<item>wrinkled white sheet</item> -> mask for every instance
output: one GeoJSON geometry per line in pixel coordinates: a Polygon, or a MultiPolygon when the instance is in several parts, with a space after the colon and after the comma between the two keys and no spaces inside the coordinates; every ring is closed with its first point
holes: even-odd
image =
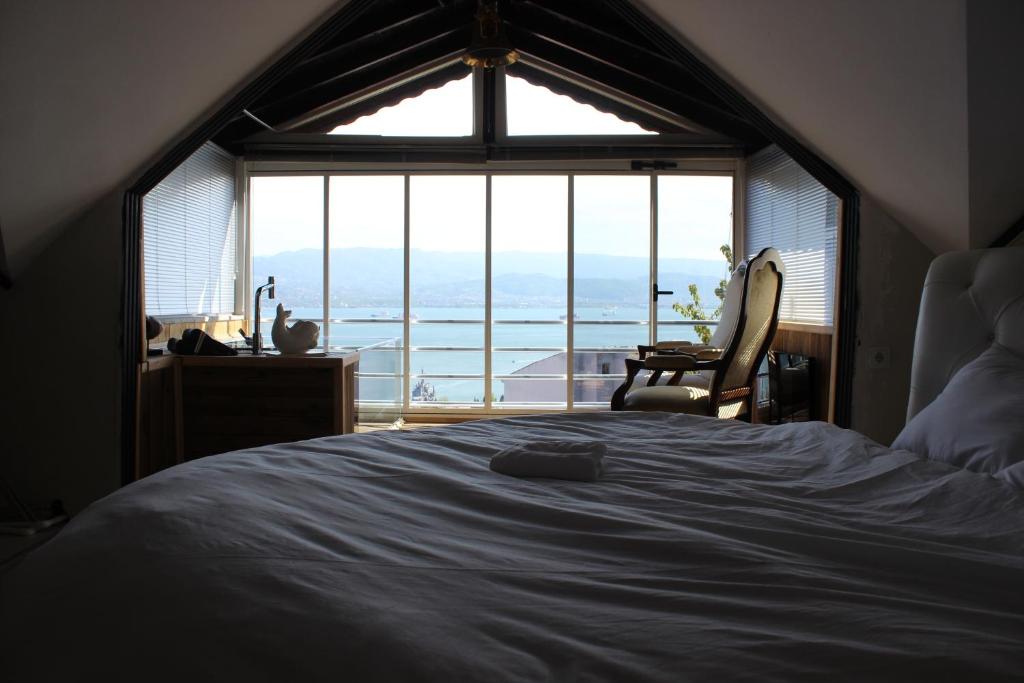
{"type": "Polygon", "coordinates": [[[607,413],[516,418],[416,431],[337,437],[208,457],[160,473],[110,495],[75,518],[61,534],[15,568],[3,582],[3,666],[10,680],[521,681],[566,680],[907,680],[990,680],[1024,673],[1024,493],[1005,482],[882,447],[857,434],[818,423],[761,428],[737,422],[661,414],[607,413]],[[594,483],[514,479],[488,470],[490,455],[523,439],[601,439],[608,444],[605,477],[594,483]]]}

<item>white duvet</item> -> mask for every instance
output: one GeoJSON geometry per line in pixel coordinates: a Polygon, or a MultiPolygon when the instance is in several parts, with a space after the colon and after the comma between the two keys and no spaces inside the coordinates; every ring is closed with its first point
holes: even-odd
{"type": "Polygon", "coordinates": [[[483,421],[436,429],[328,438],[209,457],[150,476],[93,505],[3,580],[3,679],[15,681],[497,681],[863,680],[989,680],[1024,675],[1024,493],[1001,480],[922,460],[908,451],[891,451],[853,432],[813,423],[771,427],[667,414],[603,413],[483,421]],[[606,475],[595,483],[515,479],[488,470],[491,454],[527,439],[578,439],[607,442],[606,475]]]}

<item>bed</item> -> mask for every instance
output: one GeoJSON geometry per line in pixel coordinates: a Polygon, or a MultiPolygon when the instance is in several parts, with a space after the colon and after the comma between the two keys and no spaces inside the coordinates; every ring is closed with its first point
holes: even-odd
{"type": "MultiPolygon", "coordinates": [[[[342,436],[253,449],[196,460],[141,480],[92,505],[3,581],[4,670],[9,680],[352,680],[356,681],[721,680],[1000,680],[1024,673],[1024,490],[1012,479],[878,444],[863,436],[822,423],[763,426],[696,416],[625,412],[535,416],[475,422],[442,428],[342,436]],[[606,474],[596,483],[512,478],[490,471],[488,458],[509,444],[557,439],[607,443],[606,474]]],[[[997,339],[1005,316],[1022,313],[1013,299],[994,314],[997,339]]],[[[924,414],[924,392],[943,390],[916,382],[914,407],[924,414]]],[[[949,362],[949,374],[985,351],[980,347],[949,362]]],[[[922,307],[922,325],[933,320],[922,307]]]]}

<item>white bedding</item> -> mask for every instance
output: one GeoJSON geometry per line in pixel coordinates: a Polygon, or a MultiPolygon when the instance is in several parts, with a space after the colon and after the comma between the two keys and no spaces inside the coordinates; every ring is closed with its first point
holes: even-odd
{"type": "Polygon", "coordinates": [[[679,415],[604,413],[516,418],[425,430],[328,438],[210,457],[168,470],[120,490],[76,517],[60,535],[20,564],[3,583],[4,666],[12,680],[521,681],[566,680],[787,680],[824,677],[858,680],[922,678],[988,680],[1024,673],[1024,493],[1004,481],[885,448],[855,433],[816,423],[768,427],[679,415]],[[595,483],[515,479],[488,470],[494,452],[527,439],[600,439],[607,442],[606,475],[595,483]]]}

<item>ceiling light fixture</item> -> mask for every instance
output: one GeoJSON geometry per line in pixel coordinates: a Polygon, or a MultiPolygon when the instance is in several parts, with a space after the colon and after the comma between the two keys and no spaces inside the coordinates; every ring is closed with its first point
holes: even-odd
{"type": "Polygon", "coordinates": [[[519,54],[511,44],[506,35],[503,21],[498,14],[497,1],[480,0],[472,32],[470,46],[462,57],[462,61],[471,67],[489,69],[499,66],[507,66],[519,60],[519,54]]]}

